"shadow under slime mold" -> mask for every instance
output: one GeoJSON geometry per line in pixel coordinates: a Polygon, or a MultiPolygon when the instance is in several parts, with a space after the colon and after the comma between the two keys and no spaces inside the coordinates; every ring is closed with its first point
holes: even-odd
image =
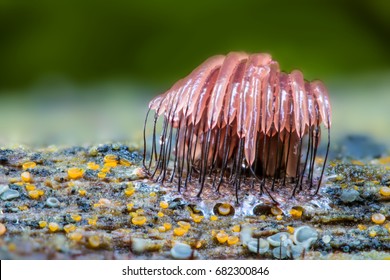
{"type": "Polygon", "coordinates": [[[192,181],[198,181],[199,189],[196,196],[200,197],[207,181],[218,193],[223,182],[233,186],[237,202],[239,190],[242,184],[258,185],[260,194],[266,192],[273,201],[277,203],[270,192],[286,187],[286,183],[292,182],[292,196],[305,187],[309,191],[314,188],[314,194],[318,193],[326,164],[330,143],[331,107],[327,90],[321,81],[307,82],[300,71],[295,70],[288,74],[280,71],[279,64],[267,53],[251,54],[239,52],[232,52],[225,56],[219,55],[211,57],[194,70],[191,74],[175,83],[167,92],[154,98],[149,104],[149,109],[145,120],[144,137],[144,166],[152,177],[161,182],[172,181],[177,178],[178,192],[192,181]],[[328,132],[326,153],[320,175],[314,178],[315,164],[321,136],[321,126],[322,122],[328,132]],[[153,135],[151,151],[147,151],[145,132],[150,111],[154,109],[153,126],[153,135]],[[162,131],[157,138],[157,125],[159,117],[163,117],[162,131]]]}

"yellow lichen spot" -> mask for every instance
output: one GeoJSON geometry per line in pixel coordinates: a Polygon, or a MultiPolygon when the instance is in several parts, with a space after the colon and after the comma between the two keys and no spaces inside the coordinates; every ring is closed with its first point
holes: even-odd
{"type": "Polygon", "coordinates": [[[5,225],[2,223],[0,223],[0,236],[4,235],[5,234],[7,230],[5,225]]]}
{"type": "Polygon", "coordinates": [[[217,238],[218,242],[222,244],[226,242],[227,241],[229,236],[223,231],[219,231],[221,232],[217,233],[215,237],[217,238]]]}
{"type": "Polygon", "coordinates": [[[214,229],[212,230],[211,231],[211,236],[214,237],[217,235],[218,231],[214,229]]]}
{"type": "Polygon", "coordinates": [[[24,171],[26,172],[22,172],[21,177],[22,181],[27,183],[32,182],[32,176],[30,172],[24,171]]]}
{"type": "Polygon", "coordinates": [[[143,215],[144,213],[144,209],[140,208],[136,210],[136,213],[139,215],[143,215]]]}
{"type": "Polygon", "coordinates": [[[132,217],[136,217],[139,215],[135,212],[131,212],[128,214],[132,217]]]}
{"type": "Polygon", "coordinates": [[[159,226],[158,229],[159,232],[165,232],[166,230],[167,229],[163,226],[159,226]]]}
{"type": "Polygon", "coordinates": [[[287,226],[287,231],[291,234],[293,234],[295,229],[293,229],[295,228],[291,226],[287,226]]]}
{"type": "Polygon", "coordinates": [[[72,214],[71,217],[75,222],[77,222],[81,221],[82,217],[81,215],[77,214],[72,214]]]}
{"type": "Polygon", "coordinates": [[[384,157],[379,159],[379,163],[382,164],[390,164],[390,156],[386,157],[384,157]]]}
{"type": "Polygon", "coordinates": [[[290,214],[294,219],[298,219],[301,218],[302,214],[302,211],[298,209],[292,209],[290,210],[290,214]]]}
{"type": "Polygon", "coordinates": [[[27,183],[25,187],[27,191],[32,191],[36,189],[36,186],[31,184],[27,183]]]}
{"type": "Polygon", "coordinates": [[[373,214],[371,218],[374,223],[377,224],[383,224],[385,222],[386,218],[383,214],[379,213],[374,213],[376,214],[373,214]]]}
{"type": "Polygon", "coordinates": [[[83,235],[79,232],[73,232],[68,235],[69,239],[73,240],[74,241],[78,242],[82,239],[83,235]]]}
{"type": "Polygon", "coordinates": [[[344,189],[349,186],[347,185],[349,184],[344,183],[339,185],[341,186],[340,187],[343,189],[344,189]]]}
{"type": "Polygon", "coordinates": [[[47,222],[45,221],[39,221],[39,227],[41,228],[45,228],[47,226],[47,222]]]}
{"type": "Polygon", "coordinates": [[[195,214],[191,216],[193,217],[192,218],[195,223],[200,223],[204,217],[204,216],[199,215],[195,214]]]}
{"type": "Polygon", "coordinates": [[[76,230],[76,226],[73,224],[68,224],[63,227],[65,228],[63,228],[66,233],[68,233],[72,232],[76,230]]]}
{"type": "Polygon", "coordinates": [[[59,225],[57,223],[53,222],[49,223],[48,227],[50,231],[51,232],[55,232],[59,229],[59,225]]]}
{"type": "Polygon", "coordinates": [[[80,196],[85,196],[87,192],[85,189],[80,189],[78,192],[80,196]]]}
{"type": "Polygon", "coordinates": [[[282,214],[282,210],[280,208],[276,207],[272,207],[270,211],[271,211],[271,213],[275,216],[280,215],[282,214]]]}
{"type": "Polygon", "coordinates": [[[229,215],[231,211],[231,207],[230,204],[226,203],[222,203],[218,208],[218,213],[221,215],[229,215]]]}
{"type": "Polygon", "coordinates": [[[112,168],[113,168],[117,166],[117,162],[108,162],[104,163],[104,169],[105,167],[112,168]]]}
{"type": "Polygon", "coordinates": [[[374,183],[372,184],[379,185],[380,183],[380,181],[376,180],[374,180],[370,182],[374,183]]]}
{"type": "Polygon", "coordinates": [[[104,172],[100,172],[97,174],[98,178],[103,179],[106,177],[106,173],[104,172]]]}
{"type": "Polygon", "coordinates": [[[236,225],[232,227],[232,231],[235,232],[240,232],[241,228],[241,226],[240,225],[236,225]]]}
{"type": "Polygon", "coordinates": [[[36,190],[38,191],[38,195],[41,196],[43,196],[45,194],[44,190],[36,190]]]}
{"type": "Polygon", "coordinates": [[[266,218],[266,215],[261,215],[260,218],[260,220],[264,220],[262,221],[266,220],[267,216],[266,218]]]}
{"type": "Polygon", "coordinates": [[[373,238],[374,237],[377,235],[376,231],[373,230],[369,232],[369,236],[373,238]]]}
{"type": "Polygon", "coordinates": [[[97,222],[98,218],[99,217],[94,216],[94,217],[88,219],[88,224],[92,226],[95,226],[97,222]]]}
{"type": "Polygon", "coordinates": [[[27,205],[22,205],[18,207],[20,209],[18,210],[25,211],[29,209],[27,205]]]}
{"type": "Polygon", "coordinates": [[[97,170],[101,167],[99,165],[94,162],[88,162],[87,164],[87,168],[93,170],[97,170]]]}
{"type": "Polygon", "coordinates": [[[131,211],[133,209],[134,205],[134,203],[128,203],[126,206],[128,211],[131,211]]]}
{"type": "Polygon", "coordinates": [[[20,186],[24,186],[25,183],[23,182],[17,182],[13,184],[16,184],[14,185],[20,186]]]}
{"type": "Polygon", "coordinates": [[[184,229],[188,230],[192,227],[191,226],[188,222],[183,221],[179,221],[177,224],[182,228],[184,228],[184,229]]]}
{"type": "Polygon", "coordinates": [[[36,190],[31,190],[33,191],[29,191],[28,194],[31,199],[38,199],[40,196],[38,191],[36,190]]]}
{"type": "Polygon", "coordinates": [[[160,210],[157,214],[157,216],[161,218],[164,217],[164,212],[163,214],[160,210]]]}
{"type": "Polygon", "coordinates": [[[27,162],[22,165],[22,167],[24,170],[29,169],[35,168],[36,167],[36,163],[31,161],[29,162],[27,162]]]}
{"type": "Polygon", "coordinates": [[[385,224],[384,227],[389,230],[390,230],[390,222],[389,222],[385,224]]]}
{"type": "Polygon", "coordinates": [[[135,190],[135,188],[131,186],[130,186],[126,188],[124,192],[126,196],[130,196],[134,194],[135,190]]]}
{"type": "Polygon", "coordinates": [[[77,167],[68,169],[68,178],[71,179],[77,179],[82,178],[84,174],[84,170],[80,168],[75,168],[77,167]]]}
{"type": "Polygon", "coordinates": [[[390,195],[390,187],[386,187],[384,186],[380,188],[379,192],[381,195],[385,197],[389,197],[390,195]]]}
{"type": "Polygon", "coordinates": [[[364,163],[360,161],[356,160],[351,160],[351,163],[354,165],[364,166],[364,163]]]}
{"type": "Polygon", "coordinates": [[[150,197],[156,197],[156,193],[154,192],[152,192],[148,195],[150,195],[150,197]]]}
{"type": "Polygon", "coordinates": [[[353,187],[354,190],[359,190],[359,187],[355,185],[353,187]]]}
{"type": "Polygon", "coordinates": [[[75,186],[75,182],[71,181],[69,182],[68,183],[68,187],[74,187],[75,186]]]}
{"type": "Polygon", "coordinates": [[[283,219],[283,216],[281,215],[277,215],[276,217],[276,221],[277,220],[279,221],[283,219]]]}
{"type": "Polygon", "coordinates": [[[100,240],[99,236],[95,235],[92,235],[94,236],[90,236],[88,239],[88,242],[89,246],[93,248],[97,248],[100,244],[100,240]]]}
{"type": "Polygon", "coordinates": [[[118,156],[113,154],[108,154],[104,157],[104,161],[105,163],[110,162],[117,162],[118,160],[118,156]]]}
{"type": "Polygon", "coordinates": [[[105,173],[109,173],[111,168],[108,166],[106,166],[102,168],[101,171],[101,172],[105,173]]]}
{"type": "Polygon", "coordinates": [[[119,164],[120,162],[120,165],[128,167],[132,165],[131,162],[125,159],[121,158],[119,164]]]}
{"type": "Polygon", "coordinates": [[[362,224],[358,224],[358,226],[357,226],[359,230],[361,230],[362,231],[367,229],[367,226],[362,224]]]}
{"type": "Polygon", "coordinates": [[[214,215],[212,215],[211,217],[210,215],[210,220],[213,221],[217,221],[218,219],[218,217],[214,215]]]}
{"type": "Polygon", "coordinates": [[[132,218],[132,222],[134,225],[141,226],[146,223],[146,219],[147,221],[146,217],[142,216],[137,216],[132,218]]]}
{"type": "Polygon", "coordinates": [[[188,230],[182,227],[177,227],[179,228],[174,228],[173,232],[175,236],[181,236],[185,234],[185,232],[186,234],[188,230]]]}
{"type": "Polygon", "coordinates": [[[162,209],[167,209],[169,206],[168,202],[164,201],[161,201],[160,204],[159,204],[162,209]]]}
{"type": "Polygon", "coordinates": [[[9,183],[13,184],[17,182],[18,182],[19,179],[17,178],[9,178],[8,182],[9,180],[9,183]]]}
{"type": "Polygon", "coordinates": [[[239,238],[236,236],[229,236],[227,240],[228,245],[233,245],[239,242],[239,238]]]}
{"type": "Polygon", "coordinates": [[[166,230],[170,230],[172,227],[173,226],[169,223],[164,223],[163,226],[164,226],[166,230]]]}
{"type": "Polygon", "coordinates": [[[14,243],[10,243],[8,246],[8,250],[11,252],[15,251],[17,248],[16,244],[14,243]]]}
{"type": "Polygon", "coordinates": [[[195,248],[197,249],[201,248],[203,244],[202,245],[202,241],[198,240],[194,245],[195,248]]]}

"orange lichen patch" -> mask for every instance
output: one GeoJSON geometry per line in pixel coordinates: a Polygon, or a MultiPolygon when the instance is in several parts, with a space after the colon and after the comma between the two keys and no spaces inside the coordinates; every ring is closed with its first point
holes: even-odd
{"type": "Polygon", "coordinates": [[[36,163],[31,161],[29,162],[25,162],[22,166],[22,167],[24,170],[29,169],[35,168],[36,167],[36,163]]]}
{"type": "Polygon", "coordinates": [[[157,216],[161,218],[164,217],[164,212],[163,214],[160,210],[157,214],[157,216]]]}
{"type": "Polygon", "coordinates": [[[99,165],[94,162],[88,162],[87,164],[87,168],[93,170],[97,170],[101,167],[99,165]]]}
{"type": "Polygon", "coordinates": [[[230,204],[226,203],[222,203],[218,208],[218,213],[221,215],[229,215],[231,210],[231,208],[230,204]]]}
{"type": "Polygon", "coordinates": [[[386,187],[384,186],[380,188],[379,193],[383,196],[387,197],[390,196],[390,187],[386,187]]]}
{"type": "Polygon", "coordinates": [[[2,223],[0,223],[0,236],[4,235],[5,234],[7,230],[5,225],[2,223]]]}
{"type": "Polygon", "coordinates": [[[379,224],[383,224],[385,222],[386,218],[383,214],[379,213],[376,213],[372,215],[371,219],[374,223],[379,224]]]}
{"type": "Polygon", "coordinates": [[[191,216],[193,220],[195,223],[199,223],[203,220],[204,216],[199,215],[195,214],[194,214],[191,216]]]}
{"type": "Polygon", "coordinates": [[[45,228],[47,226],[47,222],[45,221],[39,221],[39,227],[41,228],[45,228]]]}
{"type": "Polygon", "coordinates": [[[28,183],[25,185],[26,190],[28,191],[32,191],[36,189],[36,186],[28,183]]]}
{"type": "Polygon", "coordinates": [[[101,170],[101,172],[105,173],[109,173],[111,168],[108,166],[104,166],[101,170]]]}
{"type": "Polygon", "coordinates": [[[106,167],[113,168],[117,166],[117,162],[106,162],[105,164],[104,162],[104,167],[106,167]]]}
{"type": "Polygon", "coordinates": [[[293,234],[295,230],[294,227],[290,226],[287,226],[287,231],[291,234],[293,234]]]}
{"type": "Polygon", "coordinates": [[[362,224],[360,224],[356,227],[358,227],[358,229],[362,231],[367,229],[367,226],[362,224]]]}
{"type": "Polygon", "coordinates": [[[72,232],[76,230],[76,226],[73,224],[68,224],[63,227],[65,228],[63,228],[66,233],[68,233],[72,232]]]}
{"type": "Polygon", "coordinates": [[[163,226],[164,226],[166,230],[170,230],[172,227],[173,226],[169,223],[164,223],[163,226]]]}
{"type": "Polygon", "coordinates": [[[96,235],[92,235],[94,236],[90,236],[88,239],[88,243],[90,247],[95,248],[99,247],[100,243],[101,243],[100,241],[100,237],[96,235]]]}
{"type": "Polygon", "coordinates": [[[229,236],[223,231],[219,231],[221,232],[217,233],[215,237],[217,238],[218,242],[222,244],[226,242],[227,241],[229,236]]]}
{"type": "Polygon", "coordinates": [[[235,232],[240,232],[241,230],[241,226],[240,225],[236,225],[232,227],[232,231],[235,232]]]}
{"type": "Polygon", "coordinates": [[[377,235],[376,231],[373,231],[373,230],[369,232],[369,236],[373,238],[374,237],[377,235]]]}
{"type": "Polygon", "coordinates": [[[282,210],[280,208],[276,207],[272,207],[270,210],[273,215],[275,216],[280,215],[282,214],[282,210]]]}
{"type": "Polygon", "coordinates": [[[24,171],[26,172],[22,172],[21,175],[21,177],[22,181],[27,183],[32,182],[32,176],[30,172],[24,171]]]}
{"type": "Polygon", "coordinates": [[[386,157],[384,157],[379,159],[379,163],[382,164],[390,164],[390,156],[386,157]]]}
{"type": "Polygon", "coordinates": [[[146,223],[147,220],[146,217],[142,216],[135,216],[137,217],[133,217],[131,221],[132,221],[132,224],[139,226],[141,226],[146,223]]]}
{"type": "Polygon", "coordinates": [[[78,214],[71,214],[71,218],[76,222],[78,222],[82,220],[82,216],[78,214]]]}
{"type": "Polygon", "coordinates": [[[197,242],[192,246],[196,248],[194,249],[198,249],[201,248],[203,244],[202,245],[202,241],[198,240],[199,241],[195,241],[197,242]]]}
{"type": "Polygon", "coordinates": [[[281,215],[277,215],[276,217],[276,221],[277,220],[279,221],[283,219],[283,216],[281,215]]]}
{"type": "Polygon", "coordinates": [[[302,214],[302,211],[298,209],[291,209],[290,212],[290,216],[291,214],[292,218],[297,219],[301,218],[302,214]]]}
{"type": "Polygon", "coordinates": [[[80,240],[84,237],[83,236],[80,232],[73,232],[69,234],[68,233],[68,238],[72,240],[77,242],[82,241],[80,240]]]}
{"type": "Polygon", "coordinates": [[[182,227],[177,227],[179,228],[174,228],[173,232],[175,236],[182,236],[186,233],[187,233],[188,230],[182,227]]]}
{"type": "Polygon", "coordinates": [[[104,157],[104,161],[105,163],[110,162],[117,162],[118,160],[118,156],[113,154],[108,154],[104,157]]]}
{"type": "Polygon", "coordinates": [[[351,163],[354,165],[364,166],[364,163],[360,161],[356,160],[351,160],[351,163]]]}
{"type": "Polygon", "coordinates": [[[77,179],[82,178],[84,174],[84,170],[81,168],[75,168],[77,167],[68,169],[68,178],[71,179],[77,179]]]}
{"type": "Polygon", "coordinates": [[[38,199],[40,196],[38,191],[36,190],[31,190],[33,191],[28,191],[28,194],[31,199],[38,199]]]}
{"type": "Polygon", "coordinates": [[[52,222],[50,223],[49,223],[48,227],[50,232],[55,232],[59,230],[59,225],[57,223],[53,222],[52,222]]]}
{"type": "Polygon", "coordinates": [[[85,196],[87,192],[85,189],[80,189],[78,192],[80,196],[85,196]]]}
{"type": "Polygon", "coordinates": [[[159,226],[158,229],[159,232],[165,232],[166,230],[167,229],[163,226],[159,226]]]}
{"type": "Polygon", "coordinates": [[[104,172],[100,172],[97,174],[98,178],[103,179],[105,178],[107,174],[104,172]]]}
{"type": "Polygon", "coordinates": [[[229,236],[227,240],[228,245],[233,245],[239,242],[239,238],[236,236],[229,236]]]}
{"type": "Polygon", "coordinates": [[[191,226],[188,222],[183,221],[179,221],[177,224],[182,228],[184,228],[184,229],[188,230],[192,227],[191,226]]]}
{"type": "Polygon", "coordinates": [[[128,167],[132,165],[131,162],[125,159],[121,158],[119,162],[120,164],[120,165],[128,167]]]}
{"type": "Polygon", "coordinates": [[[217,221],[218,219],[218,217],[214,215],[212,215],[211,217],[210,215],[210,220],[213,221],[217,221]]]}
{"type": "Polygon", "coordinates": [[[167,209],[169,206],[168,202],[164,201],[161,201],[159,205],[162,209],[167,209]]]}
{"type": "Polygon", "coordinates": [[[88,224],[92,226],[95,226],[97,222],[98,218],[98,217],[95,216],[88,219],[88,224]]]}

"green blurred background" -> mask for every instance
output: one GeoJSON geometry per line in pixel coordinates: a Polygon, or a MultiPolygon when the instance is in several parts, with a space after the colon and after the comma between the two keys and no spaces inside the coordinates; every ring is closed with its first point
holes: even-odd
{"type": "Polygon", "coordinates": [[[178,79],[186,75],[209,56],[234,50],[271,53],[286,72],[298,67],[308,79],[320,78],[329,86],[333,106],[335,138],[344,133],[367,133],[386,141],[390,141],[390,134],[386,126],[389,118],[390,96],[390,0],[362,1],[273,1],[269,0],[213,1],[94,1],[78,0],[58,1],[40,0],[34,1],[0,0],[0,144],[5,145],[19,143],[45,145],[53,143],[66,144],[131,139],[138,141],[148,100],[165,90],[178,79]]]}

